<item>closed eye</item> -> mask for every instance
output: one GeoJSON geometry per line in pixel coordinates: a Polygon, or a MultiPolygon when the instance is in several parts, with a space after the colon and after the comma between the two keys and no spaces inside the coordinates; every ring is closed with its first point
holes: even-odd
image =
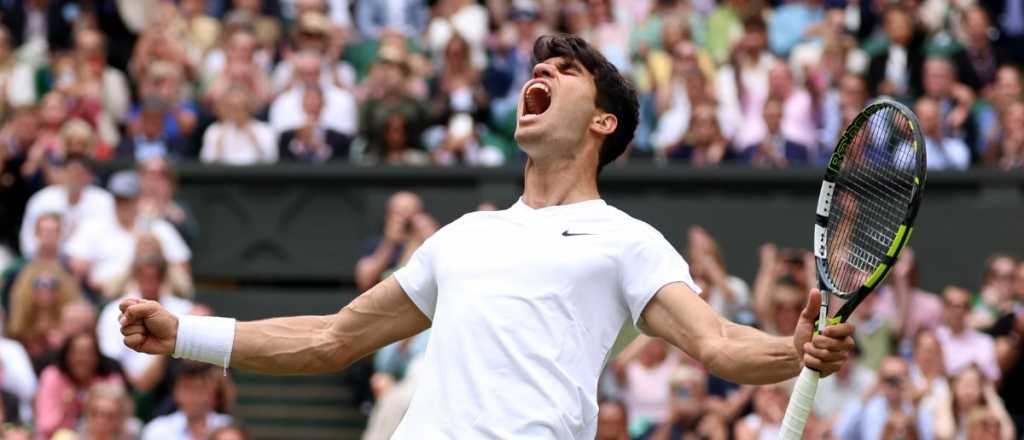
{"type": "Polygon", "coordinates": [[[574,62],[564,61],[558,62],[557,68],[560,73],[568,75],[573,76],[580,74],[581,70],[578,64],[574,62]]]}

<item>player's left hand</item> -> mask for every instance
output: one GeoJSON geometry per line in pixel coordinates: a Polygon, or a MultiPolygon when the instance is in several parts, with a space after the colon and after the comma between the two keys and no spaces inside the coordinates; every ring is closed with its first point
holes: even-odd
{"type": "Polygon", "coordinates": [[[794,333],[794,345],[797,351],[802,357],[804,365],[820,372],[821,377],[825,377],[839,370],[848,357],[848,352],[854,348],[853,334],[854,326],[849,323],[827,326],[822,334],[814,335],[815,323],[818,317],[821,300],[821,292],[817,289],[812,289],[806,307],[802,313],[794,333]]]}

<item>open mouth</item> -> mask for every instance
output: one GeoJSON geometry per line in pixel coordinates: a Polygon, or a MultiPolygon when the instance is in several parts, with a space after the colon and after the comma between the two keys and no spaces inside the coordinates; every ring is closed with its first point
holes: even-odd
{"type": "Polygon", "coordinates": [[[544,113],[549,107],[551,103],[551,93],[550,89],[546,84],[539,82],[535,82],[528,87],[524,94],[524,115],[538,115],[544,113]]]}

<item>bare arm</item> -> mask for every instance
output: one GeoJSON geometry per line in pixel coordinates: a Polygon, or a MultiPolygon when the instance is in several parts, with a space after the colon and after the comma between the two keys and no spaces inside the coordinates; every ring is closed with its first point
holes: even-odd
{"type": "Polygon", "coordinates": [[[803,363],[827,375],[837,370],[846,358],[846,352],[852,348],[852,325],[845,324],[829,327],[824,334],[811,338],[820,300],[820,292],[812,291],[811,298],[800,319],[796,333],[793,337],[772,336],[754,328],[733,323],[722,317],[683,283],[671,283],[661,288],[644,310],[642,320],[647,331],[666,340],[700,361],[715,375],[737,383],[756,384],[774,383],[791,378],[797,375],[803,363]]]}
{"type": "MultiPolygon", "coordinates": [[[[394,278],[389,277],[358,297],[335,314],[323,316],[298,316],[237,323],[230,362],[232,368],[269,374],[296,374],[330,372],[344,368],[364,356],[389,343],[417,334],[430,326],[430,322],[411,301],[394,278]]],[[[179,321],[154,302],[131,299],[122,302],[122,332],[125,336],[125,344],[138,351],[155,354],[172,354],[179,321]]]]}

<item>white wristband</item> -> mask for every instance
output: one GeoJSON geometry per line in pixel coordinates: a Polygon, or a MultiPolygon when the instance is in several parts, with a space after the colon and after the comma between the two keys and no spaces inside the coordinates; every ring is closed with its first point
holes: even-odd
{"type": "Polygon", "coordinates": [[[182,315],[178,317],[178,327],[175,348],[172,357],[199,361],[214,364],[225,368],[229,365],[235,332],[236,320],[231,318],[182,315]]]}

